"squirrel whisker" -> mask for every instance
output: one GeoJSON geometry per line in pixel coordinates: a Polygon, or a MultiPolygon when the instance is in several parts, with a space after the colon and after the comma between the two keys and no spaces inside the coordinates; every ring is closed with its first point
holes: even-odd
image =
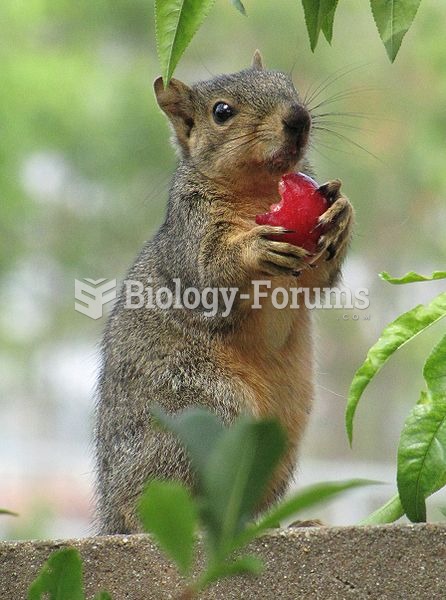
{"type": "Polygon", "coordinates": [[[321,128],[316,126],[314,129],[323,131],[340,139],[349,143],[365,152],[367,154],[374,158],[379,162],[384,165],[385,164],[379,157],[357,142],[356,142],[343,134],[334,131],[328,128],[321,128]]]}
{"type": "Polygon", "coordinates": [[[313,119],[313,128],[322,128],[326,126],[333,127],[337,127],[350,130],[363,132],[365,131],[374,133],[375,131],[369,128],[365,128],[360,125],[356,125],[348,123],[344,123],[337,121],[321,119],[313,119]]]}
{"type": "Polygon", "coordinates": [[[344,77],[356,71],[365,67],[371,63],[363,63],[353,66],[349,65],[342,67],[324,79],[310,94],[312,86],[311,84],[304,96],[304,101],[307,106],[317,98],[324,91],[329,87],[344,77]]]}
{"type": "Polygon", "coordinates": [[[357,88],[352,88],[346,91],[336,93],[324,100],[323,100],[314,106],[307,106],[308,110],[312,112],[323,106],[347,99],[356,95],[367,92],[376,91],[376,88],[366,87],[359,87],[357,88]]]}

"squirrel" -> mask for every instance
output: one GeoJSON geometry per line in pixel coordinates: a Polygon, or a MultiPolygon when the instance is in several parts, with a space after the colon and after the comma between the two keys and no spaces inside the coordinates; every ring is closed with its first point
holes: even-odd
{"type": "Polygon", "coordinates": [[[255,224],[254,215],[268,210],[277,199],[278,183],[283,174],[298,170],[313,176],[307,155],[311,131],[311,115],[286,73],[264,69],[261,54],[256,50],[251,66],[234,74],[223,75],[189,86],[173,78],[165,88],[161,76],[153,84],[158,104],[170,121],[180,159],[170,189],[166,218],[154,238],[146,243],[128,273],[128,279],[151,283],[154,292],[163,288],[173,289],[173,279],[179,280],[182,288],[236,288],[250,300],[237,298],[229,314],[204,315],[201,307],[126,309],[126,297],[122,289],[107,324],[102,345],[102,365],[98,383],[95,436],[97,480],[98,532],[104,534],[141,532],[136,503],[148,479],[177,479],[193,487],[194,477],[187,455],[172,434],[157,429],[150,409],[156,404],[171,415],[196,405],[213,411],[228,426],[242,415],[278,419],[288,435],[289,447],[263,504],[266,508],[283,496],[291,479],[301,438],[307,423],[314,395],[312,321],[308,307],[275,309],[270,294],[261,298],[261,310],[252,309],[252,280],[269,280],[273,288],[299,286],[313,289],[335,285],[351,236],[353,209],[347,198],[341,194],[339,179],[320,187],[330,206],[319,220],[323,227],[316,254],[310,261],[305,250],[279,240],[288,229],[255,224]]]}

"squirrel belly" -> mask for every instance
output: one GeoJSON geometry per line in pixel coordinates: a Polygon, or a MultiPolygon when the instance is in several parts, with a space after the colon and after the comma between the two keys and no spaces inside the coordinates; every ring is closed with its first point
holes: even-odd
{"type": "Polygon", "coordinates": [[[148,478],[177,479],[194,487],[194,478],[186,453],[173,436],[154,428],[150,409],[156,404],[172,414],[197,405],[214,411],[228,426],[243,414],[278,418],[288,433],[289,449],[265,498],[264,508],[282,496],[289,483],[313,399],[313,341],[311,311],[304,306],[276,308],[270,297],[274,289],[307,286],[310,290],[331,285],[338,277],[350,236],[353,214],[349,201],[339,194],[331,208],[323,216],[326,221],[320,251],[310,270],[304,250],[280,241],[281,229],[255,225],[254,217],[277,200],[277,186],[282,174],[298,169],[311,173],[306,157],[312,119],[288,75],[263,69],[257,53],[252,67],[231,75],[223,75],[190,87],[173,79],[165,89],[160,78],[155,83],[156,99],[170,121],[180,156],[170,192],[166,219],[155,236],[142,249],[126,279],[152,285],[154,294],[166,287],[172,291],[177,280],[182,290],[237,289],[228,314],[220,303],[214,315],[205,315],[202,307],[163,308],[157,305],[128,310],[124,287],[108,322],[102,343],[102,366],[98,388],[95,437],[97,472],[98,531],[104,534],[140,532],[136,509],[137,500],[148,478]],[[266,281],[269,285],[268,294],[259,298],[261,308],[252,308],[254,281],[266,281]],[[274,228],[274,241],[268,239],[274,228]]]}

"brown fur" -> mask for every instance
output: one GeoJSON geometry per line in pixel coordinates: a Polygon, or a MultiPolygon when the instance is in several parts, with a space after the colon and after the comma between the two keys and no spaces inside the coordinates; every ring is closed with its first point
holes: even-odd
{"type": "Polygon", "coordinates": [[[140,531],[135,505],[147,478],[177,478],[193,486],[194,477],[184,451],[172,436],[154,429],[150,409],[156,403],[173,414],[195,404],[213,410],[228,425],[242,414],[278,418],[288,433],[289,448],[264,501],[264,507],[282,496],[288,484],[313,400],[313,352],[311,314],[305,307],[274,309],[270,298],[273,287],[308,286],[312,288],[332,285],[338,276],[349,238],[352,222],[352,206],[339,192],[339,182],[328,183],[324,192],[333,205],[322,217],[324,228],[317,256],[309,258],[303,249],[269,238],[272,232],[280,236],[284,229],[256,225],[253,218],[278,200],[277,185],[283,173],[296,170],[311,171],[305,157],[309,135],[310,118],[287,74],[263,70],[259,53],[255,55],[252,68],[189,87],[174,79],[166,89],[159,78],[154,85],[159,104],[169,118],[180,150],[180,160],[171,189],[166,220],[154,238],[141,251],[127,277],[144,281],[151,277],[155,290],[172,284],[172,278],[180,278],[183,287],[238,287],[241,293],[252,293],[251,280],[270,280],[272,286],[269,297],[262,299],[262,309],[250,309],[251,301],[238,299],[229,316],[204,317],[199,310],[124,309],[125,297],[121,294],[108,324],[103,341],[103,365],[100,377],[96,427],[98,516],[100,533],[123,533],[140,531]],[[235,108],[235,114],[226,122],[218,125],[212,117],[214,104],[223,101],[235,108]]]}

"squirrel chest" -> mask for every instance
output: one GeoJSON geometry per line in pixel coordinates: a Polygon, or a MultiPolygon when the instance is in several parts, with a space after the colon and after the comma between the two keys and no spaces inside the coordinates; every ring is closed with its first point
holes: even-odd
{"type": "MultiPolygon", "coordinates": [[[[280,309],[274,307],[269,293],[268,297],[260,299],[261,308],[252,310],[237,332],[232,335],[230,342],[215,347],[215,359],[226,368],[239,383],[247,410],[259,417],[277,417],[287,431],[289,440],[294,440],[300,434],[306,423],[311,407],[313,395],[313,354],[311,313],[304,307],[297,309],[287,307],[280,309]]],[[[286,290],[290,287],[289,282],[279,280],[278,284],[286,290]]]]}

